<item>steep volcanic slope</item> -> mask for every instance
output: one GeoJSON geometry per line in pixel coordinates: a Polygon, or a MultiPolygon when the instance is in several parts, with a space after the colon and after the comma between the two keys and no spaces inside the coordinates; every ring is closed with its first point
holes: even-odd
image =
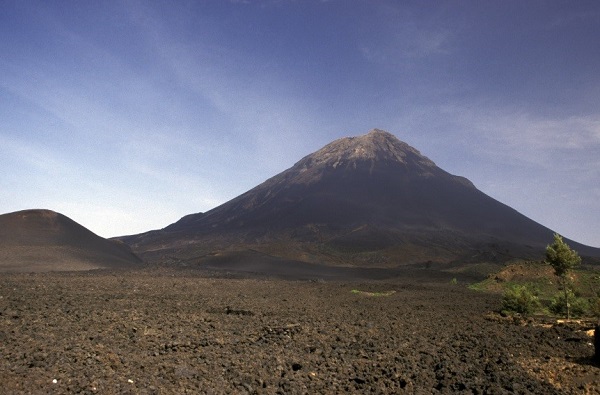
{"type": "Polygon", "coordinates": [[[0,271],[32,271],[87,270],[101,268],[113,268],[139,266],[141,261],[127,246],[120,242],[103,239],[64,215],[48,210],[27,210],[0,215],[0,271]]]}
{"type": "MultiPolygon", "coordinates": [[[[360,137],[339,139],[299,161],[292,167],[236,198],[206,213],[189,215],[162,230],[121,238],[149,260],[191,261],[225,250],[239,250],[249,248],[280,257],[316,262],[366,264],[387,266],[408,263],[490,259],[505,260],[515,256],[536,256],[552,238],[551,231],[481,192],[467,179],[449,174],[416,150],[387,132],[375,130],[360,137]]],[[[573,243],[583,254],[598,255],[598,250],[573,243]]]]}

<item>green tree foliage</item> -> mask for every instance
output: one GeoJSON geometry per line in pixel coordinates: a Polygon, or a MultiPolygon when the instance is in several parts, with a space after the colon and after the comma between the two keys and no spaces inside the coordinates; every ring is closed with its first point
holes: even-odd
{"type": "Polygon", "coordinates": [[[567,305],[569,308],[569,315],[573,317],[578,317],[585,316],[590,310],[590,305],[586,299],[578,297],[570,290],[567,291],[567,296],[562,292],[557,293],[554,298],[553,298],[549,307],[550,312],[557,315],[567,315],[567,305]]]}
{"type": "Polygon", "coordinates": [[[589,305],[590,309],[589,307],[590,314],[594,317],[599,319],[600,321],[600,297],[595,297],[590,300],[589,305]]]}
{"type": "Polygon", "coordinates": [[[524,315],[533,314],[540,305],[538,297],[532,289],[526,285],[520,285],[516,284],[509,287],[504,293],[502,301],[502,311],[505,313],[518,313],[524,315]]]}
{"type": "Polygon", "coordinates": [[[567,319],[570,319],[570,305],[573,293],[571,289],[571,283],[569,275],[571,271],[581,263],[581,259],[577,252],[573,250],[565,243],[560,235],[554,233],[554,242],[546,247],[546,262],[552,266],[555,274],[558,278],[564,294],[563,303],[567,319]]]}

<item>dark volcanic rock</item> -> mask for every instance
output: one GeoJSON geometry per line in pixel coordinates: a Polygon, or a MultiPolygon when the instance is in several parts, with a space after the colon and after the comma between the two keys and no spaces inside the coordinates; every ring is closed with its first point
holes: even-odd
{"type": "Polygon", "coordinates": [[[594,340],[595,352],[594,359],[596,363],[600,364],[600,323],[595,326],[594,333],[594,340]]]}
{"type": "Polygon", "coordinates": [[[141,261],[131,250],[128,246],[121,242],[108,240],[97,235],[65,216],[49,210],[27,210],[0,215],[0,271],[54,271],[85,270],[101,268],[127,268],[140,266],[141,261]]]}
{"type": "MultiPolygon", "coordinates": [[[[447,262],[461,259],[505,261],[513,257],[537,257],[552,237],[553,232],[481,192],[467,179],[449,174],[415,149],[388,133],[380,130],[374,130],[364,136],[339,139],[299,161],[291,168],[277,175],[238,197],[206,213],[187,216],[162,230],[121,238],[150,260],[161,261],[168,256],[174,261],[193,261],[213,251],[252,248],[285,258],[322,262],[351,262],[367,265],[392,265],[430,261],[447,262]]],[[[570,242],[582,254],[600,255],[600,251],[570,242]]]]}
{"type": "Polygon", "coordinates": [[[0,392],[9,394],[122,393],[142,394],[227,393],[278,394],[284,393],[337,394],[343,393],[370,394],[600,394],[600,369],[592,364],[594,348],[591,337],[584,341],[568,341],[580,335],[578,328],[565,325],[536,325],[534,321],[517,323],[488,313],[500,306],[499,296],[482,294],[445,282],[431,283],[426,274],[405,276],[396,280],[357,283],[285,281],[268,279],[221,279],[186,271],[140,270],[129,272],[6,274],[0,277],[0,392]],[[350,292],[354,289],[375,292],[397,291],[381,296],[350,292]]]}

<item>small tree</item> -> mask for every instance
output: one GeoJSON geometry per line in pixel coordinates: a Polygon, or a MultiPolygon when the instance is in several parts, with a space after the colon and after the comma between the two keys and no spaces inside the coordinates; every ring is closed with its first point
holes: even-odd
{"type": "Polygon", "coordinates": [[[535,312],[535,311],[539,306],[539,300],[535,291],[526,285],[520,285],[516,284],[507,288],[503,296],[502,303],[502,313],[518,313],[524,315],[529,315],[535,312]]]}
{"type": "Polygon", "coordinates": [[[555,275],[559,278],[559,282],[564,293],[564,300],[567,319],[570,319],[570,300],[569,296],[573,294],[572,290],[570,288],[570,280],[569,275],[572,270],[581,263],[581,259],[577,252],[573,250],[565,243],[560,235],[554,233],[554,242],[546,247],[546,262],[553,267],[555,275]]]}
{"type": "Polygon", "coordinates": [[[589,302],[585,298],[577,297],[572,290],[568,290],[568,297],[569,303],[567,304],[564,293],[559,291],[551,301],[549,308],[551,312],[557,315],[563,315],[567,313],[566,309],[568,305],[570,316],[575,317],[580,317],[586,314],[590,309],[589,302]]]}

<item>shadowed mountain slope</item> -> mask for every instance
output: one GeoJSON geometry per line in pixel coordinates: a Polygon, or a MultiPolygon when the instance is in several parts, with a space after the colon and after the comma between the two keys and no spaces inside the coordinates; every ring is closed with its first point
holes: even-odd
{"type": "Polygon", "coordinates": [[[63,215],[49,210],[27,210],[0,215],[0,271],[26,271],[30,272],[84,270],[104,268],[119,268],[140,266],[141,261],[131,250],[128,246],[120,242],[108,240],[96,235],[84,227],[63,215]]]}
{"type": "MultiPolygon", "coordinates": [[[[234,199],[208,212],[189,215],[161,230],[120,238],[150,261],[197,262],[224,251],[252,249],[280,258],[320,263],[389,267],[404,264],[431,262],[479,261],[484,260],[503,261],[516,257],[537,257],[551,240],[553,232],[481,192],[467,179],[449,174],[415,149],[388,133],[380,130],[373,130],[366,135],[336,140],[314,153],[303,158],[292,167],[234,199]]],[[[600,250],[569,241],[571,245],[585,255],[600,256],[600,250]]]]}

